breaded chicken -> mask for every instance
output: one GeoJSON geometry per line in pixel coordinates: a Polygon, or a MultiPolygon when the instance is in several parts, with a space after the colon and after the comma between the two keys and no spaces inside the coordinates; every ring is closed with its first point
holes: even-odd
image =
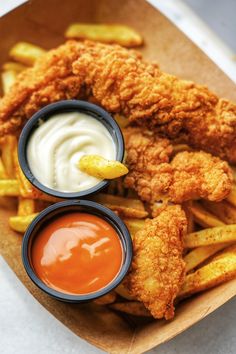
{"type": "Polygon", "coordinates": [[[129,188],[135,189],[142,200],[153,204],[159,201],[168,201],[181,204],[186,201],[190,200],[203,198],[211,201],[219,201],[227,197],[231,190],[233,181],[232,173],[230,167],[226,162],[203,151],[197,152],[180,152],[171,161],[172,147],[168,139],[164,139],[148,131],[144,131],[140,128],[134,128],[130,127],[124,130],[124,134],[126,145],[127,158],[126,161],[129,169],[129,173],[125,179],[125,185],[129,188]]]}
{"type": "Polygon", "coordinates": [[[177,137],[197,148],[205,150],[226,159],[232,163],[236,162],[236,105],[225,99],[220,99],[206,88],[189,81],[180,80],[174,76],[162,72],[157,65],[144,61],[139,53],[132,50],[128,50],[117,45],[109,45],[87,41],[82,42],[70,41],[65,44],[39,58],[34,67],[23,72],[8,94],[0,102],[0,135],[7,133],[12,133],[24,124],[25,120],[40,108],[52,102],[63,99],[74,98],[91,99],[109,111],[121,113],[127,117],[131,122],[148,127],[173,139],[177,137]]]}
{"type": "Polygon", "coordinates": [[[72,72],[72,65],[79,55],[79,45],[75,42],[69,42],[43,55],[38,59],[33,67],[25,70],[19,74],[15,83],[9,93],[0,100],[0,135],[12,133],[22,128],[26,120],[42,107],[50,103],[64,99],[76,98],[81,90],[81,81],[72,72]]]}
{"type": "Polygon", "coordinates": [[[169,206],[162,211],[158,217],[146,221],[143,229],[134,235],[134,256],[131,270],[127,278],[126,283],[131,294],[136,299],[144,303],[145,307],[149,310],[154,318],[162,318],[171,319],[174,315],[174,301],[182,286],[185,276],[185,264],[182,258],[183,246],[182,238],[186,232],[187,222],[185,215],[180,206],[169,206]]]}
{"type": "Polygon", "coordinates": [[[173,182],[172,182],[168,192],[170,199],[176,203],[181,203],[184,201],[203,198],[201,199],[218,202],[226,198],[232,189],[233,179],[231,168],[229,166],[226,162],[208,153],[202,151],[196,152],[189,152],[185,151],[177,154],[170,163],[173,171],[173,182]]]}

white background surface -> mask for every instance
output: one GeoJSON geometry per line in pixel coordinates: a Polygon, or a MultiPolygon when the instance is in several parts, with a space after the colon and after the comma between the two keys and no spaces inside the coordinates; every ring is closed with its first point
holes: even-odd
{"type": "MultiPolygon", "coordinates": [[[[9,268],[3,259],[0,256],[0,354],[80,354],[98,354],[102,352],[87,343],[76,336],[44,309],[28,292],[9,268]]],[[[236,311],[236,298],[226,304],[202,321],[169,342],[162,345],[157,348],[150,351],[149,354],[226,354],[236,353],[236,330],[235,332],[236,321],[235,317],[236,311]]],[[[184,18],[184,22],[180,23],[180,17],[185,15],[184,10],[186,6],[177,7],[178,12],[182,8],[182,15],[176,17],[169,4],[176,1],[170,0],[153,0],[149,1],[163,8],[161,9],[183,30],[186,25],[186,18],[184,18]]],[[[219,41],[214,42],[214,35],[207,40],[220,53],[222,47],[218,46],[219,41]]],[[[198,26],[194,29],[196,41],[202,36],[203,30],[198,26]]],[[[0,12],[6,3],[15,3],[21,0],[0,0],[0,12]]],[[[191,12],[188,11],[188,23],[194,23],[196,17],[191,18],[191,12]]],[[[232,0],[224,1],[226,7],[232,0]]],[[[223,67],[227,66],[226,64],[228,59],[222,63],[223,67]]],[[[212,3],[214,0],[209,0],[205,3],[212,3]]],[[[206,47],[205,52],[209,50],[205,42],[206,47]]]]}

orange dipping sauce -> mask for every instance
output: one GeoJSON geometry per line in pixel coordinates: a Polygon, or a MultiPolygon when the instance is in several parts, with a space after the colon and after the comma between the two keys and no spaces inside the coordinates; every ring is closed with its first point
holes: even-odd
{"type": "Polygon", "coordinates": [[[80,212],[72,212],[58,217],[43,228],[35,238],[32,246],[31,259],[32,265],[38,277],[49,287],[64,293],[73,295],[88,294],[102,289],[114,280],[118,274],[121,268],[123,259],[123,250],[119,236],[115,229],[107,222],[101,218],[91,214],[80,212]]]}

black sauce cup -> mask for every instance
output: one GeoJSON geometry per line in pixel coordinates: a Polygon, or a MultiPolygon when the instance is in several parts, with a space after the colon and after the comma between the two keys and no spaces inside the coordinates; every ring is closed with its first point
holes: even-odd
{"type": "Polygon", "coordinates": [[[22,256],[23,264],[28,275],[35,284],[43,291],[55,299],[66,302],[75,303],[80,303],[93,300],[106,294],[118,286],[127,273],[131,264],[132,256],[132,242],[130,234],[126,226],[120,218],[113,212],[109,209],[95,202],[84,200],[80,200],[76,201],[63,201],[50,206],[40,213],[32,222],[25,233],[22,244],[22,256]],[[123,261],[119,272],[114,280],[105,287],[95,292],[81,295],[72,295],[57,291],[46,285],[37,275],[34,269],[31,257],[31,251],[33,243],[38,234],[39,231],[50,222],[50,220],[55,219],[57,216],[64,215],[72,212],[86,212],[98,216],[107,222],[116,230],[121,242],[123,253],[123,261]]]}
{"type": "Polygon", "coordinates": [[[55,114],[70,112],[81,112],[89,115],[95,118],[103,124],[111,135],[116,147],[116,160],[122,162],[124,157],[124,141],[122,133],[116,121],[104,110],[98,106],[85,101],[75,100],[63,100],[46,106],[34,114],[24,127],[19,138],[18,153],[19,162],[22,170],[27,179],[37,188],[45,193],[58,198],[67,199],[76,199],[83,198],[98,192],[109,184],[109,180],[103,180],[93,187],[83,191],[70,193],[58,191],[47,187],[37,180],[30,168],[27,158],[27,146],[30,136],[39,125],[43,121],[50,119],[55,114]]]}

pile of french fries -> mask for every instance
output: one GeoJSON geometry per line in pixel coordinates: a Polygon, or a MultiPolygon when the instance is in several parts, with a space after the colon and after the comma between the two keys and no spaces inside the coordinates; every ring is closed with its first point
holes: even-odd
{"type": "MultiPolygon", "coordinates": [[[[184,206],[188,220],[188,233],[184,240],[184,259],[186,263],[186,280],[177,299],[181,299],[212,287],[236,277],[236,169],[232,168],[234,175],[234,185],[232,191],[226,200],[218,203],[200,200],[188,202],[184,206]]],[[[9,218],[9,225],[16,232],[23,233],[37,214],[47,206],[58,201],[57,199],[44,194],[31,185],[24,175],[20,167],[17,155],[17,138],[13,136],[6,136],[0,140],[0,200],[1,204],[7,203],[9,198],[17,201],[17,213],[9,218]]],[[[124,220],[132,235],[143,228],[145,220],[149,215],[144,205],[133,192],[124,188],[121,178],[112,181],[106,193],[100,193],[93,197],[94,200],[108,207],[117,213],[124,220]]],[[[110,27],[110,34],[106,26],[99,25],[91,26],[87,25],[73,24],[67,30],[65,36],[69,38],[87,38],[107,42],[117,43],[128,46],[142,44],[142,38],[132,30],[124,27],[119,32],[119,26],[115,28],[110,27]]],[[[37,58],[45,53],[44,49],[29,43],[19,42],[9,52],[10,61],[3,64],[1,73],[3,94],[7,93],[11,86],[15,81],[18,74],[34,63],[37,58]]],[[[140,302],[130,296],[124,284],[120,284],[116,290],[95,301],[99,305],[107,305],[115,310],[138,316],[150,316],[150,314],[140,302]]],[[[174,153],[191,149],[185,143],[174,146],[174,153]]],[[[127,124],[127,120],[118,115],[114,116],[122,130],[127,124]]]]}

